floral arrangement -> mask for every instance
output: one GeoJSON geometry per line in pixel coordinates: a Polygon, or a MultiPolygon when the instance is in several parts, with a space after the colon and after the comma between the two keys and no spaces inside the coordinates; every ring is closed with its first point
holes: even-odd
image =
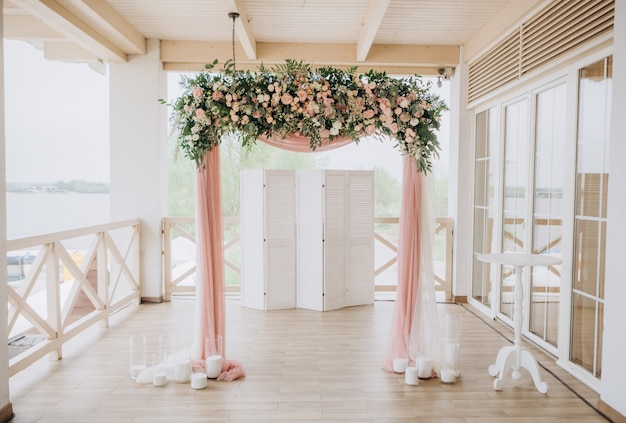
{"type": "Polygon", "coordinates": [[[404,154],[414,157],[421,172],[430,172],[432,158],[437,156],[440,148],[435,132],[440,126],[441,113],[447,108],[443,101],[429,91],[430,83],[423,83],[420,77],[392,78],[385,73],[371,70],[364,74],[357,74],[355,67],[344,70],[324,66],[313,72],[307,64],[290,60],[269,69],[261,65],[256,72],[236,70],[233,61],[226,62],[223,72],[213,72],[217,60],[205,67],[206,71],[192,77],[183,77],[181,84],[185,92],[172,104],[174,122],[181,148],[187,157],[193,160],[200,166],[205,153],[221,143],[222,136],[233,133],[239,135],[244,145],[252,144],[260,137],[282,139],[296,133],[309,139],[311,150],[339,138],[351,138],[357,143],[361,137],[370,136],[381,138],[385,135],[398,142],[396,147],[404,154]]]}

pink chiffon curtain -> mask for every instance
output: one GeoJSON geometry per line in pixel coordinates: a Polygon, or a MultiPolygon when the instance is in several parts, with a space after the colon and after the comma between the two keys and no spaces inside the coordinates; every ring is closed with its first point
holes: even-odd
{"type": "MultiPolygon", "coordinates": [[[[404,160],[403,188],[398,251],[398,282],[392,328],[383,367],[391,371],[393,358],[405,358],[408,353],[427,348],[434,359],[439,355],[439,334],[434,295],[434,278],[432,269],[431,234],[435,234],[431,222],[432,215],[425,176],[419,172],[415,161],[407,156],[404,160]]],[[[204,339],[221,334],[223,356],[226,357],[226,348],[223,248],[223,214],[222,209],[219,148],[215,147],[205,155],[204,166],[197,171],[197,208],[196,213],[197,247],[196,324],[192,349],[195,359],[206,359],[204,339]]],[[[309,139],[296,134],[286,139],[261,138],[261,141],[277,147],[293,151],[310,152],[309,139]]],[[[233,380],[244,376],[243,367],[236,361],[224,359],[221,380],[233,380]]],[[[316,151],[330,150],[351,143],[350,139],[336,139],[319,147],[316,151]]],[[[438,361],[433,359],[433,368],[438,372],[438,361]]]]}
{"type": "MultiPolygon", "coordinates": [[[[285,138],[263,137],[259,137],[259,140],[267,144],[281,149],[290,151],[308,153],[312,152],[310,145],[310,139],[301,135],[300,133],[295,133],[285,138]]],[[[330,142],[323,142],[322,145],[316,148],[315,152],[327,151],[342,147],[353,142],[353,140],[349,138],[338,137],[330,142]]]]}
{"type": "Polygon", "coordinates": [[[441,351],[441,339],[437,314],[434,286],[434,273],[432,261],[432,238],[434,234],[434,220],[431,179],[418,171],[416,161],[406,155],[403,164],[403,185],[398,247],[398,275],[394,311],[391,330],[383,365],[384,369],[392,371],[394,358],[414,358],[419,355],[429,356],[432,360],[434,373],[438,374],[441,351]]]}
{"type": "Polygon", "coordinates": [[[197,248],[196,273],[197,280],[196,287],[196,323],[192,348],[195,361],[194,367],[204,367],[197,361],[206,359],[205,340],[221,334],[222,366],[222,372],[217,380],[232,380],[237,379],[245,375],[241,364],[236,361],[226,359],[225,341],[226,337],[225,326],[224,268],[223,261],[223,221],[219,148],[215,147],[205,154],[203,167],[198,168],[196,178],[197,191],[196,202],[196,244],[197,248]]]}

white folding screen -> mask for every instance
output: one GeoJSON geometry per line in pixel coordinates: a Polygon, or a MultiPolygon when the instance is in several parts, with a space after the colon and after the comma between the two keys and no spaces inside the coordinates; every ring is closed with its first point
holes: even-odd
{"type": "Polygon", "coordinates": [[[242,172],[241,185],[242,283],[243,306],[266,310],[297,307],[321,311],[333,310],[348,306],[374,303],[374,297],[374,177],[372,171],[317,170],[289,171],[254,170],[242,172]]]}

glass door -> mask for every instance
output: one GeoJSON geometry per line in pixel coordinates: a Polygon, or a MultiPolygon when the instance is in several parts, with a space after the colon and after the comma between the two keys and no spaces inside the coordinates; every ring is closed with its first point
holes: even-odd
{"type": "MultiPolygon", "coordinates": [[[[505,127],[504,138],[503,188],[502,223],[501,237],[502,241],[502,252],[525,252],[528,225],[526,221],[528,207],[529,161],[529,140],[528,99],[523,99],[506,106],[504,110],[504,123],[505,127]]],[[[515,282],[514,270],[512,266],[502,266],[502,270],[500,286],[500,312],[512,319],[513,313],[513,290],[515,282]]]]}
{"type": "Polygon", "coordinates": [[[578,126],[576,175],[575,186],[574,234],[571,333],[570,360],[588,371],[596,378],[601,378],[602,341],[604,293],[605,246],[607,221],[606,208],[609,177],[608,170],[612,67],[612,56],[579,70],[578,126]]]}
{"type": "Polygon", "coordinates": [[[497,123],[495,117],[495,109],[491,108],[476,115],[476,129],[474,185],[473,248],[474,253],[473,262],[472,298],[490,309],[493,303],[493,282],[489,263],[480,262],[477,258],[477,254],[496,252],[494,224],[495,206],[494,196],[498,162],[497,158],[498,142],[497,123]]]}
{"type": "MultiPolygon", "coordinates": [[[[542,91],[535,96],[535,126],[534,183],[532,233],[532,254],[547,254],[562,257],[562,238],[563,198],[565,176],[563,154],[565,146],[566,122],[566,85],[562,83],[542,91]]],[[[561,265],[555,266],[538,266],[533,268],[530,282],[529,321],[529,331],[555,348],[558,344],[559,311],[561,287],[561,265]]]]}

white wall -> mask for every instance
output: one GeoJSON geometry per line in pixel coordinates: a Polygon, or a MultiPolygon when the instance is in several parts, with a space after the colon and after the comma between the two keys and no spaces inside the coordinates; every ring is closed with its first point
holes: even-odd
{"type": "Polygon", "coordinates": [[[161,220],[167,212],[167,107],[159,103],[160,98],[166,99],[166,78],[160,61],[158,40],[147,40],[148,53],[144,56],[130,56],[127,63],[110,65],[110,187],[111,217],[112,221],[141,218],[141,262],[140,266],[142,298],[152,301],[161,300],[163,295],[161,253],[161,220]]]}
{"type": "Polygon", "coordinates": [[[624,267],[626,230],[626,168],[626,121],[623,114],[626,109],[626,1],[615,1],[615,8],[613,81],[610,153],[609,174],[607,242],[606,264],[602,376],[600,392],[601,400],[626,417],[626,397],[624,386],[626,379],[626,317],[623,304],[626,299],[626,268],[624,267]]]}
{"type": "MultiPolygon", "coordinates": [[[[0,43],[0,187],[3,187],[2,191],[2,201],[0,204],[0,269],[6,269],[6,188],[6,179],[5,152],[4,97],[4,66],[3,43],[0,43]]],[[[7,275],[5,270],[0,273],[0,339],[8,340],[8,312],[7,275]]],[[[0,348],[0,381],[0,409],[9,404],[8,365],[8,344],[4,344],[0,348]]],[[[0,33],[3,33],[3,19],[0,19],[0,33]]],[[[0,0],[0,7],[4,2],[0,0]]],[[[2,11],[0,11],[0,18],[2,18],[2,11]]]]}

